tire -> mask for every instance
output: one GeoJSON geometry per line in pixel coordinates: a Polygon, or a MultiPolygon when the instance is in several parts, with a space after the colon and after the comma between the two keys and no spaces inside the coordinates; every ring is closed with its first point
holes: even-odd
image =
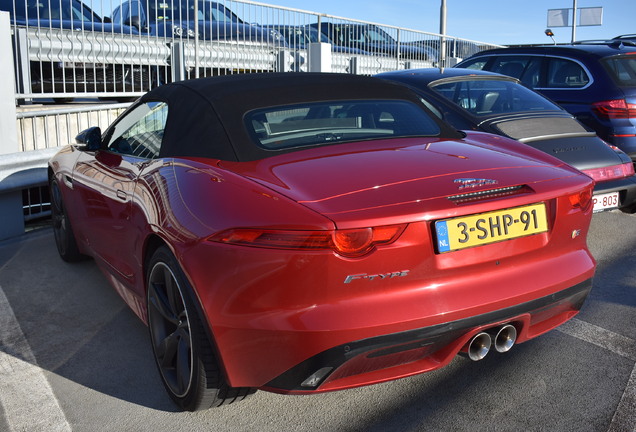
{"type": "Polygon", "coordinates": [[[59,254],[62,259],[67,262],[75,262],[83,260],[88,257],[80,253],[71,223],[66,211],[58,181],[55,177],[51,177],[49,183],[51,203],[51,213],[54,235],[57,248],[59,254]]]}
{"type": "Polygon", "coordinates": [[[631,206],[620,208],[621,212],[628,214],[632,214],[636,213],[636,204],[632,204],[631,206]]]}
{"type": "Polygon", "coordinates": [[[147,268],[147,291],[148,325],[154,357],[164,385],[169,395],[180,408],[190,411],[202,410],[241,400],[254,392],[247,388],[232,388],[228,386],[219,365],[207,333],[204,328],[193,299],[193,292],[175,257],[166,246],[162,246],[152,255],[147,268]]]}

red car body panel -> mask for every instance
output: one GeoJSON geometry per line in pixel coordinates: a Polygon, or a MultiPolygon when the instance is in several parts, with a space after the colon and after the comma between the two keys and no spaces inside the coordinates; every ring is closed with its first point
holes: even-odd
{"type": "Polygon", "coordinates": [[[596,264],[585,243],[593,208],[574,206],[571,197],[593,189],[593,180],[554,158],[510,140],[476,132],[458,140],[419,137],[379,140],[328,146],[283,154],[256,161],[235,162],[193,157],[144,160],[103,151],[87,152],[68,147],[51,160],[51,173],[59,179],[81,251],[94,257],[113,285],[142,320],[146,320],[144,274],[148,251],[158,240],[169,246],[193,287],[228,383],[234,387],[250,387],[285,393],[306,393],[341,389],[380,382],[440,368],[453,358],[477,332],[507,323],[515,324],[520,343],[553,329],[577,313],[590,288],[596,264]],[[393,243],[378,246],[362,257],[345,257],[330,250],[286,250],[226,244],[211,240],[214,234],[231,228],[255,228],[322,231],[390,225],[405,224],[403,232],[393,243]],[[533,204],[545,203],[549,227],[546,232],[448,253],[437,252],[434,223],[438,220],[533,204]],[[519,193],[460,202],[448,198],[464,193],[453,180],[463,178],[498,179],[497,188],[524,186],[519,193]],[[314,386],[300,385],[308,375],[324,367],[331,368],[325,380],[314,386]]]}

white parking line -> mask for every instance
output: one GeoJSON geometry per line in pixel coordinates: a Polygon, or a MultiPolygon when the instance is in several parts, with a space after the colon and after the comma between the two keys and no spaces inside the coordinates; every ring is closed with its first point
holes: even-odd
{"type": "MultiPolygon", "coordinates": [[[[569,335],[593,344],[623,357],[627,358],[636,362],[636,341],[589,323],[577,319],[573,319],[557,328],[558,330],[569,335]]],[[[607,432],[636,432],[636,364],[635,364],[623,394],[615,412],[607,432]]]]}
{"type": "Polygon", "coordinates": [[[35,357],[16,319],[13,311],[4,292],[0,286],[0,403],[4,411],[5,419],[11,432],[23,431],[36,432],[70,432],[71,428],[42,370],[37,364],[35,357]]]}

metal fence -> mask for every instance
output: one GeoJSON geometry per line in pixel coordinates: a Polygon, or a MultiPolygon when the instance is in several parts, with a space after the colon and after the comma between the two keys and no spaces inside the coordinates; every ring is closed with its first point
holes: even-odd
{"type": "Polygon", "coordinates": [[[205,76],[253,72],[324,70],[326,63],[329,71],[362,74],[370,74],[397,69],[451,65],[457,60],[495,45],[425,32],[243,0],[208,1],[204,0],[87,0],[83,3],[79,0],[0,0],[0,9],[9,11],[11,16],[17,83],[16,100],[23,101],[40,98],[54,98],[60,103],[80,96],[125,100],[139,96],[154,87],[168,82],[205,76]],[[329,44],[329,59],[324,61],[324,53],[318,42],[329,44]]]}
{"type": "Polygon", "coordinates": [[[75,137],[79,132],[92,126],[99,126],[104,130],[119,116],[131,103],[112,103],[107,105],[57,108],[49,109],[20,109],[16,114],[18,142],[21,152],[50,149],[73,142],[75,137]]]}
{"type": "Polygon", "coordinates": [[[119,104],[98,105],[68,108],[38,109],[20,108],[16,116],[18,141],[20,145],[20,151],[0,156],[0,210],[2,211],[4,224],[0,229],[0,239],[4,239],[40,224],[42,220],[50,216],[51,207],[47,184],[46,161],[56,152],[59,145],[72,142],[78,131],[93,126],[105,128],[130,105],[129,103],[119,104]]]}

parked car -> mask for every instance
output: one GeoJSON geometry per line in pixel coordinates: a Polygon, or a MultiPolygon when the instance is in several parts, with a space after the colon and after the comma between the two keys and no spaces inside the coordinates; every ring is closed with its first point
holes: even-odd
{"type": "Polygon", "coordinates": [[[610,146],[576,120],[573,116],[546,98],[522,85],[517,79],[498,74],[476,70],[447,68],[434,69],[403,70],[379,74],[378,77],[403,83],[414,89],[428,101],[439,115],[458,129],[483,131],[513,138],[554,156],[584,172],[596,181],[594,192],[594,212],[619,208],[632,213],[636,208],[636,178],[633,164],[629,156],[615,146],[610,146]]]}
{"type": "Polygon", "coordinates": [[[193,38],[195,34],[195,15],[198,20],[198,33],[200,39],[209,40],[230,40],[259,43],[280,46],[286,45],[283,37],[278,32],[244,22],[239,17],[223,4],[207,0],[199,0],[196,14],[193,0],[186,0],[171,2],[159,2],[152,0],[123,0],[112,12],[112,22],[133,26],[142,33],[160,37],[173,38],[193,38]]]}
{"type": "Polygon", "coordinates": [[[289,25],[267,25],[266,27],[277,31],[284,37],[289,47],[299,49],[308,49],[310,43],[320,42],[331,44],[333,52],[340,53],[366,55],[371,54],[361,49],[338,45],[329,39],[327,35],[321,33],[314,27],[306,25],[299,26],[289,25]]]}
{"type": "MultiPolygon", "coordinates": [[[[406,43],[399,43],[390,35],[378,26],[371,24],[360,24],[321,22],[320,27],[321,33],[325,34],[334,44],[339,46],[358,49],[377,55],[385,55],[395,57],[399,54],[401,58],[413,60],[428,61],[432,62],[437,61],[436,53],[428,47],[406,43]]],[[[317,29],[319,24],[315,23],[310,25],[317,29]]]]}
{"type": "Polygon", "coordinates": [[[620,148],[636,161],[636,47],[618,40],[609,43],[585,44],[574,45],[507,48],[483,51],[459,63],[457,67],[492,71],[519,78],[523,84],[545,95],[574,115],[579,121],[595,130],[602,139],[620,148]]]}
{"type": "MultiPolygon", "coordinates": [[[[447,58],[460,59],[466,58],[478,52],[484,49],[478,44],[474,42],[462,40],[458,40],[454,38],[447,37],[444,44],[446,56],[447,58]]],[[[409,43],[416,45],[426,47],[431,50],[435,57],[439,59],[442,46],[441,41],[437,38],[429,39],[415,41],[409,43]]]]}
{"type": "Polygon", "coordinates": [[[296,51],[292,54],[294,60],[291,67],[295,72],[308,69],[306,65],[308,53],[298,51],[301,50],[309,50],[310,44],[317,42],[327,43],[331,45],[331,51],[337,53],[361,55],[370,55],[368,53],[359,49],[341,46],[335,44],[325,35],[319,32],[316,28],[309,26],[279,25],[274,24],[264,26],[264,27],[280,33],[284,38],[289,48],[296,51]]]}
{"type": "Polygon", "coordinates": [[[592,179],[557,159],[514,140],[479,132],[461,133],[432,114],[417,95],[404,86],[369,77],[348,74],[270,73],[221,76],[162,85],[139,99],[104,132],[91,127],[48,162],[55,240],[62,259],[70,262],[91,255],[126,302],[150,328],[151,345],[161,377],[170,396],[182,409],[198,409],[238,400],[257,389],[300,394],[337,390],[386,381],[441,368],[463,349],[474,361],[483,358],[490,350],[504,352],[567,321],[579,311],[591,287],[596,264],[585,242],[592,213],[592,179]]]}
{"type": "MultiPolygon", "coordinates": [[[[32,93],[66,93],[132,91],[148,91],[150,81],[149,72],[136,65],[101,64],[66,62],[42,62],[30,61],[30,84],[32,93]]],[[[79,0],[39,0],[35,2],[0,0],[0,10],[9,11],[12,24],[24,27],[92,32],[110,34],[138,34],[137,29],[105,21],[79,0]]],[[[63,103],[73,99],[67,97],[60,97],[55,100],[63,103]]]]}

